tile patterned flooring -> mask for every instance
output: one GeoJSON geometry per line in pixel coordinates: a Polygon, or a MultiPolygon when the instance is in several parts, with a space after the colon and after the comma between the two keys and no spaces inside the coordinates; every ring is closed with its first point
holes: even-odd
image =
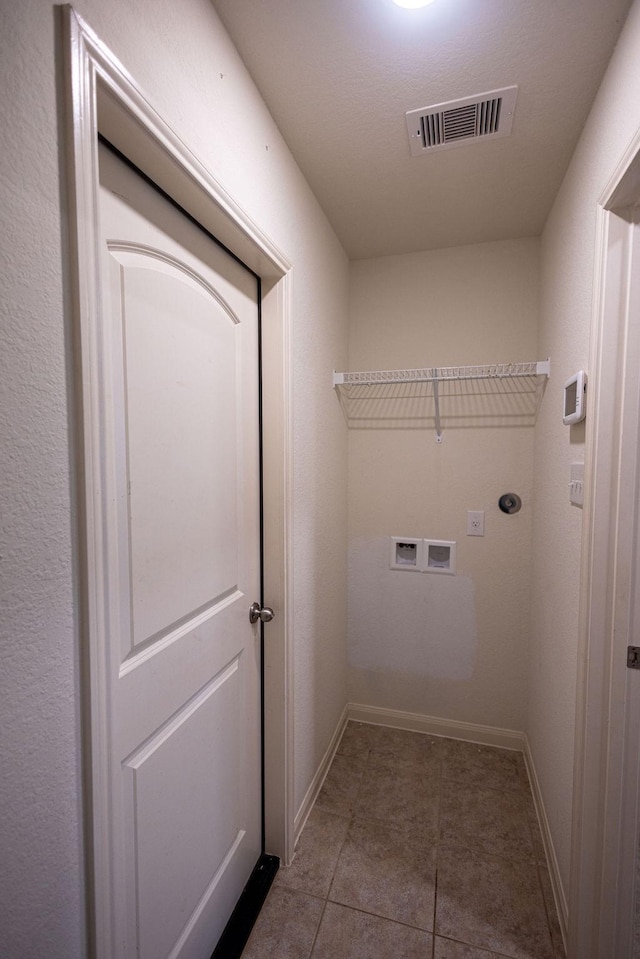
{"type": "Polygon", "coordinates": [[[530,959],[565,959],[540,835],[523,758],[516,752],[378,726],[349,722],[328,775],[301,836],[292,866],[280,869],[241,959],[530,959]]]}

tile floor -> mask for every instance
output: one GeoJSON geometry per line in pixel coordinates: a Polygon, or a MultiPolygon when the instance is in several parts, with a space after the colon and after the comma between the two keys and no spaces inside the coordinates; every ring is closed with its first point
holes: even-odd
{"type": "Polygon", "coordinates": [[[241,959],[523,959],[563,959],[564,952],[540,836],[523,759],[520,753],[383,727],[350,722],[323,787],[300,838],[292,866],[280,869],[241,959]]]}

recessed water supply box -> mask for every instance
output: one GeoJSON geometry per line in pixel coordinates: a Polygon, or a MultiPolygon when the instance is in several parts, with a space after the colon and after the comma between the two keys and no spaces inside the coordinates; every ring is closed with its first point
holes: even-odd
{"type": "Polygon", "coordinates": [[[406,537],[390,537],[390,568],[398,570],[410,570],[419,572],[422,570],[423,552],[423,543],[422,539],[406,537]]]}
{"type": "Polygon", "coordinates": [[[451,574],[455,574],[456,566],[456,542],[452,541],[426,540],[423,541],[423,570],[430,573],[451,574]]]}

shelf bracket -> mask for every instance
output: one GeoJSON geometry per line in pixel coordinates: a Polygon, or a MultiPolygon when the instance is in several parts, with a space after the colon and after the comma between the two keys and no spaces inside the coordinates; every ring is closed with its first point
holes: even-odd
{"type": "Polygon", "coordinates": [[[436,443],[442,443],[442,434],[440,416],[439,391],[439,387],[437,375],[437,370],[434,370],[433,388],[434,402],[434,410],[436,434],[436,443]]]}

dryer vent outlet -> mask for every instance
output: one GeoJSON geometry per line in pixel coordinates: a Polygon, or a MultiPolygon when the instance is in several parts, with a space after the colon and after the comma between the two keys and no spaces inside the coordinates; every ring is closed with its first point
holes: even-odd
{"type": "Polygon", "coordinates": [[[406,112],[406,117],[411,153],[415,156],[455,147],[469,142],[504,137],[511,134],[517,96],[517,85],[499,90],[406,112]]]}

